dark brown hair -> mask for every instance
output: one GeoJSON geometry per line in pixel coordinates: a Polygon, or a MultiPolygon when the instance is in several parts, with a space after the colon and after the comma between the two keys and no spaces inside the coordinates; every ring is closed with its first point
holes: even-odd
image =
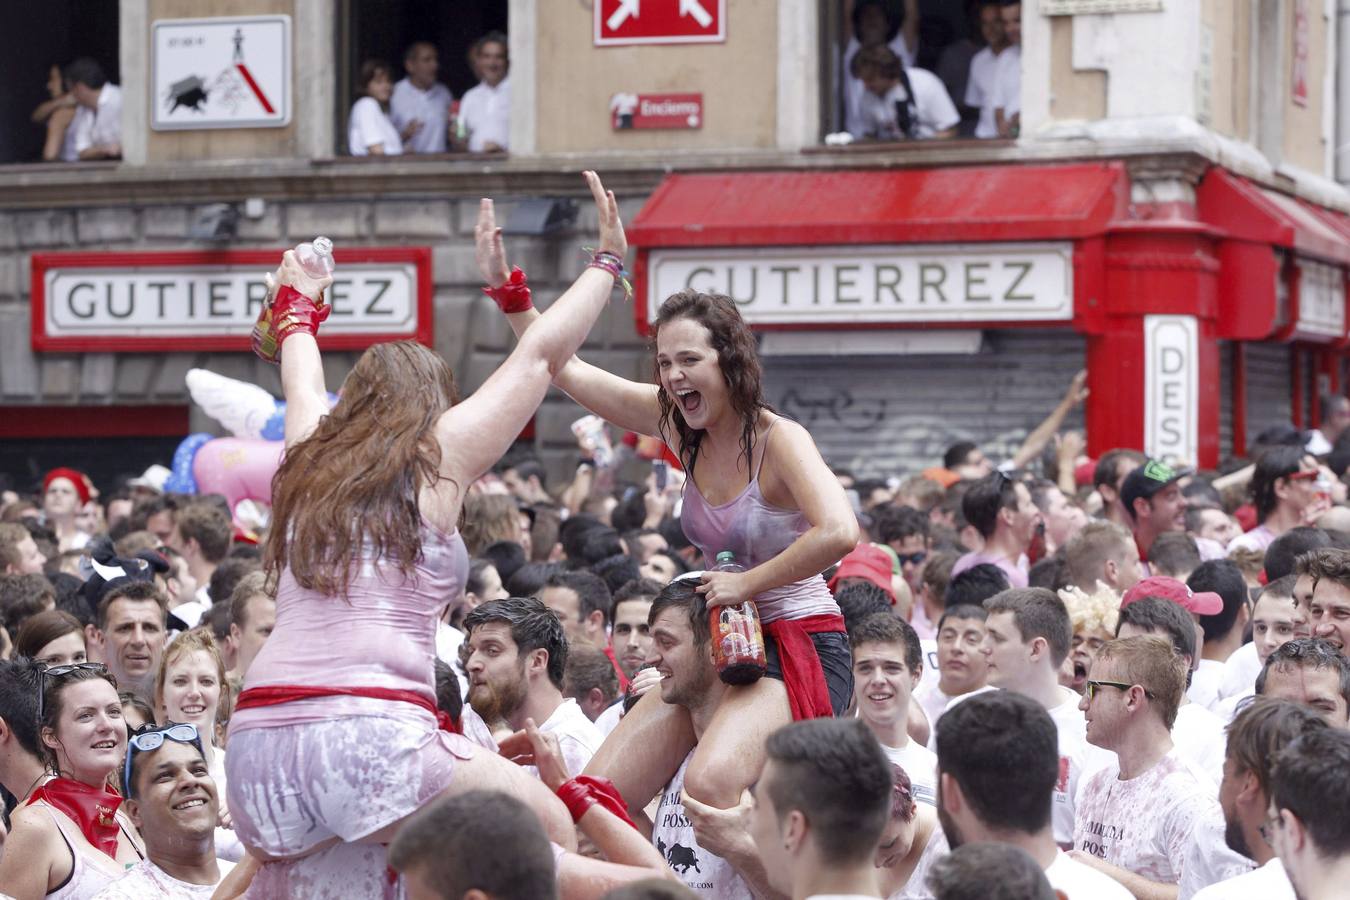
{"type": "Polygon", "coordinates": [[[391,82],[395,80],[393,67],[382,60],[376,59],[366,59],[360,67],[357,84],[362,95],[367,97],[369,85],[379,73],[384,73],[391,82]]]}
{"type": "Polygon", "coordinates": [[[26,657],[35,657],[40,650],[48,644],[71,633],[80,633],[83,640],[83,628],[79,621],[70,613],[56,609],[48,609],[30,616],[21,627],[15,640],[15,655],[26,657]]]}
{"type": "Polygon", "coordinates": [[[410,340],[373,345],[363,354],[346,379],[339,402],[306,439],[289,448],[272,481],[273,519],[264,550],[265,568],[274,579],[287,565],[300,586],[329,595],[345,594],[350,581],[350,563],[364,541],[371,544],[373,557],[395,565],[407,576],[421,556],[419,490],[438,481],[441,456],[434,429],[436,421],[458,398],[452,373],[444,361],[430,349],[410,340]]]}
{"type": "MultiPolygon", "coordinates": [[[[756,427],[760,410],[773,410],[764,400],[762,388],[762,371],[758,356],[755,338],[730,297],[687,289],[672,295],[662,303],[653,327],[653,347],[663,326],[679,319],[691,319],[709,330],[709,344],[717,352],[719,366],[726,383],[731,404],[742,423],[741,446],[747,469],[751,470],[756,427]]],[[[678,452],[686,471],[693,472],[704,431],[693,429],[686,423],[680,409],[660,384],[660,361],[653,361],[661,414],[660,435],[668,444],[672,443],[668,429],[673,421],[678,441],[678,452]]]]}

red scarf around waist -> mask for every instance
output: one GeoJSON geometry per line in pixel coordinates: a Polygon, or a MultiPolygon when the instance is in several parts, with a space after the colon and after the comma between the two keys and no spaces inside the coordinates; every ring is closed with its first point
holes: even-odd
{"type": "Polygon", "coordinates": [[[74,822],[91,845],[115,860],[120,829],[114,815],[124,799],[106,786],[94,787],[73,779],[58,777],[48,781],[32,793],[28,803],[40,800],[63,813],[74,822]]]}
{"type": "Polygon", "coordinates": [[[321,697],[350,696],[407,702],[418,706],[434,716],[440,729],[457,734],[463,734],[461,725],[435,706],[429,699],[412,691],[373,687],[328,687],[281,685],[271,685],[245,689],[239,696],[235,705],[236,710],[273,706],[295,701],[321,697]]]}
{"type": "Polygon", "coordinates": [[[783,619],[763,624],[763,629],[777,644],[779,663],[788,697],[793,720],[832,717],[834,713],[822,666],[814,643],[809,635],[821,633],[845,633],[845,624],[842,615],[819,615],[796,619],[783,619]]]}

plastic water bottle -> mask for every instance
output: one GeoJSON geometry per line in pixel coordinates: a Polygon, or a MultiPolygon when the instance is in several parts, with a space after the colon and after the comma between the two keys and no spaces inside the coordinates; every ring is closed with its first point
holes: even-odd
{"type": "MultiPolygon", "coordinates": [[[[767,669],[767,659],[760,620],[755,603],[751,599],[737,605],[713,607],[709,612],[714,661],[719,676],[724,683],[735,685],[751,684],[762,677],[767,669]]],[[[746,570],[738,564],[732,551],[718,552],[713,571],[741,573],[746,570]]]]}
{"type": "Polygon", "coordinates": [[[307,274],[316,279],[321,279],[331,276],[334,270],[333,249],[332,241],[326,237],[318,236],[312,242],[302,243],[296,247],[296,254],[298,262],[307,274]]]}

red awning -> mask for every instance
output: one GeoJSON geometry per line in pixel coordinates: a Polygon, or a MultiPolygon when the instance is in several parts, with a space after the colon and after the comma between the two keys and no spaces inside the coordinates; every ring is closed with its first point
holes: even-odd
{"type": "Polygon", "coordinates": [[[1119,162],[1081,165],[951,167],[939,169],[834,171],[732,172],[668,175],[628,229],[632,242],[640,248],[876,244],[970,241],[974,242],[1070,239],[1100,234],[1129,200],[1124,170],[1119,162]]]}
{"type": "Polygon", "coordinates": [[[1204,221],[1218,228],[1233,239],[1275,246],[1339,265],[1350,265],[1350,241],[1345,232],[1328,221],[1326,217],[1338,215],[1329,211],[1324,213],[1315,212],[1305,203],[1282,193],[1262,187],[1215,166],[1204,178],[1197,192],[1198,211],[1204,221]]]}

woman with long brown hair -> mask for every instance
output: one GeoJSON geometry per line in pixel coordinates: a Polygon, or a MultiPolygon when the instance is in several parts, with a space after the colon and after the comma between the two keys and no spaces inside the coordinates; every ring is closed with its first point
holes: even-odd
{"type": "MultiPolygon", "coordinates": [[[[388,896],[384,847],[407,816],[436,796],[473,787],[505,790],[538,810],[555,842],[574,848],[575,834],[563,805],[524,770],[474,744],[436,716],[433,666],[437,617],[448,598],[460,596],[470,564],[455,526],[467,488],[500,458],[538,407],[551,381],[582,341],[610,296],[626,243],[615,199],[589,171],[585,176],[598,208],[601,252],[507,359],[471,397],[459,401],[451,370],[435,353],[411,341],[375,345],[364,353],[344,383],[339,402],[329,411],[315,331],[326,313],[320,292],[329,282],[308,276],[289,250],[277,274],[280,287],[260,323],[259,352],[268,355],[267,320],[280,336],[281,375],[286,402],[285,457],[273,481],[273,519],[264,553],[265,566],[277,582],[275,629],[250,667],[229,729],[228,802],[239,838],[263,864],[251,888],[261,896],[388,896]]],[[[496,294],[528,295],[520,278],[496,294]]],[[[490,217],[491,201],[484,200],[481,215],[490,217]]]]}
{"type": "MultiPolygon", "coordinates": [[[[662,303],[655,324],[654,384],[632,382],[572,357],[554,383],[590,411],[623,429],[661,438],[678,454],[687,472],[681,521],[686,534],[702,553],[708,570],[720,552],[731,550],[746,572],[705,571],[699,590],[710,608],[756,600],[765,630],[769,677],[728,687],[710,724],[696,742],[687,709],[660,701],[653,690],[630,711],[593,759],[586,772],[612,778],[632,807],[641,808],[674,774],[692,750],[684,784],[689,794],[709,806],[733,808],[762,766],[766,735],[793,719],[837,715],[848,705],[852,691],[850,655],[842,618],[821,574],[856,545],[859,525],[846,496],[803,427],[776,414],[763,398],[762,375],[754,338],[730,297],[685,289],[662,303]]],[[[508,271],[499,232],[479,232],[479,259],[488,284],[500,283],[508,271]]],[[[525,341],[541,319],[535,310],[505,311],[515,333],[525,341]]]]}

